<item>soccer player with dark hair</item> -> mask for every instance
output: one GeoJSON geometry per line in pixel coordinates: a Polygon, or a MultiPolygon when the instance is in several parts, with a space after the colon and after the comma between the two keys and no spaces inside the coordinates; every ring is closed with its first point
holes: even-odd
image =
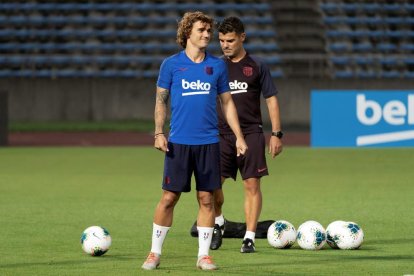
{"type": "MultiPolygon", "coordinates": [[[[271,78],[270,71],[264,62],[255,56],[247,53],[243,46],[246,36],[242,21],[236,17],[226,17],[218,26],[220,45],[224,55],[223,59],[228,67],[231,92],[237,111],[240,123],[249,150],[244,156],[236,156],[234,142],[236,138],[224,118],[223,113],[219,112],[220,147],[221,151],[221,173],[222,183],[228,178],[236,179],[238,169],[243,180],[245,195],[244,208],[246,223],[246,232],[244,236],[241,249],[242,254],[255,252],[254,242],[256,229],[262,206],[262,197],[260,182],[262,176],[268,175],[268,169],[265,156],[266,141],[263,133],[260,103],[261,94],[265,98],[269,113],[272,129],[272,134],[270,138],[268,151],[273,158],[282,152],[282,135],[277,90],[271,78]]],[[[222,212],[224,197],[222,189],[218,189],[214,193],[216,218],[212,243],[210,248],[214,250],[219,248],[222,243],[222,233],[225,221],[222,212]]]]}
{"type": "Polygon", "coordinates": [[[221,188],[220,171],[220,158],[216,101],[219,96],[224,116],[235,136],[234,146],[238,154],[245,154],[247,147],[240,128],[236,109],[229,90],[227,67],[223,61],[209,54],[206,49],[212,35],[213,19],[200,12],[187,12],[179,23],[177,34],[177,42],[182,46],[184,50],[164,60],[161,66],[156,88],[155,121],[155,138],[154,147],[165,153],[164,169],[162,186],[163,192],[155,211],[153,226],[151,251],[141,268],[148,270],[154,270],[159,266],[162,246],[167,233],[172,225],[174,208],[183,192],[189,192],[191,188],[191,177],[194,172],[199,208],[197,223],[199,247],[196,267],[205,270],[213,270],[217,268],[209,254],[209,250],[214,227],[214,190],[221,188]],[[167,103],[171,96],[171,119],[169,136],[168,141],[163,130],[167,112],[167,103]]]}

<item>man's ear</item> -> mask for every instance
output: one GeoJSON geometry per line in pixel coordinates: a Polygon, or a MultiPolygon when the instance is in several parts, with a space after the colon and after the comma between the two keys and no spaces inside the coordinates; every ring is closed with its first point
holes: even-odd
{"type": "Polygon", "coordinates": [[[244,42],[246,39],[246,33],[242,33],[240,36],[242,42],[244,42]]]}

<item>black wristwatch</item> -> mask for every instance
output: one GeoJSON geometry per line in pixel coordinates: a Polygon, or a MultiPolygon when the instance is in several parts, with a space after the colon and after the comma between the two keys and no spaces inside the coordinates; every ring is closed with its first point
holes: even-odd
{"type": "Polygon", "coordinates": [[[274,136],[275,136],[280,139],[283,137],[283,132],[281,131],[274,131],[276,132],[272,132],[271,135],[274,136]]]}

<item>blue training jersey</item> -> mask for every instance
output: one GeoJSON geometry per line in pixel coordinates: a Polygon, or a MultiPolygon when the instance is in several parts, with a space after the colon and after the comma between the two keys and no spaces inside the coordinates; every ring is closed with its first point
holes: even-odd
{"type": "Polygon", "coordinates": [[[230,91],[228,79],[227,67],[223,60],[206,53],[204,60],[199,63],[195,63],[186,55],[185,50],[181,52],[165,59],[161,65],[157,85],[156,86],[170,90],[171,108],[171,119],[170,126],[169,141],[177,144],[194,145],[199,145],[210,144],[219,142],[218,133],[218,120],[216,110],[216,98],[219,94],[230,91]]]}

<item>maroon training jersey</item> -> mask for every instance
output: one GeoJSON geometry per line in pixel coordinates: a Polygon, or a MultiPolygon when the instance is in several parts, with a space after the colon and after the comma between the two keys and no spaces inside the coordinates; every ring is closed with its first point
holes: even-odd
{"type": "MultiPolygon", "coordinates": [[[[236,63],[232,62],[226,57],[222,57],[228,67],[229,78],[229,83],[233,100],[236,106],[237,111],[241,128],[244,134],[251,133],[263,132],[262,127],[262,122],[260,104],[260,95],[262,94],[264,98],[268,98],[277,94],[277,90],[271,78],[270,71],[263,61],[254,56],[252,56],[247,53],[243,59],[236,63]]],[[[232,134],[232,131],[225,119],[220,105],[217,105],[219,121],[219,129],[221,134],[232,134]]]]}

